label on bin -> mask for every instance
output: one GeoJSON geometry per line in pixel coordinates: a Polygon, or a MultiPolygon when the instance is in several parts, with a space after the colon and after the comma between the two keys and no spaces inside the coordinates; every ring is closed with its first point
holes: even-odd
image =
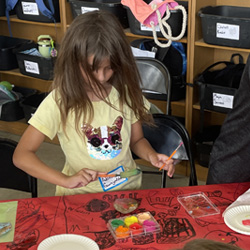
{"type": "Polygon", "coordinates": [[[38,63],[30,61],[24,60],[25,71],[27,72],[36,74],[40,74],[39,67],[38,63]]]}
{"type": "MultiPolygon", "coordinates": [[[[150,27],[147,27],[147,26],[140,23],[140,30],[143,31],[151,31],[154,30],[150,27]]],[[[156,25],[155,28],[156,32],[160,32],[160,28],[159,25],[156,25]]]]}
{"type": "Polygon", "coordinates": [[[240,26],[238,25],[234,25],[222,23],[216,23],[216,37],[219,38],[235,40],[239,40],[240,32],[240,26]]]}
{"type": "Polygon", "coordinates": [[[38,5],[36,3],[28,2],[22,2],[21,1],[22,5],[23,14],[28,15],[39,15],[38,5]]]}
{"type": "Polygon", "coordinates": [[[81,14],[82,14],[93,11],[98,10],[99,10],[99,8],[95,8],[87,7],[82,6],[81,9],[81,14]]]}
{"type": "Polygon", "coordinates": [[[228,95],[217,93],[213,93],[213,106],[221,107],[226,108],[232,109],[233,107],[233,102],[234,96],[230,95],[228,95]]]}

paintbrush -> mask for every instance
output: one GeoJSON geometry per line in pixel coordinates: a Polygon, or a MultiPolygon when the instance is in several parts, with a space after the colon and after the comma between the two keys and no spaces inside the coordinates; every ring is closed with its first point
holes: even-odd
{"type": "Polygon", "coordinates": [[[125,178],[140,174],[141,172],[141,170],[139,169],[132,169],[134,170],[130,170],[118,173],[112,174],[98,174],[98,177],[103,177],[107,178],[118,177],[125,178]]]}
{"type": "MultiPolygon", "coordinates": [[[[182,146],[183,142],[181,142],[178,146],[172,153],[168,158],[167,161],[172,158],[179,148],[182,146]]],[[[165,162],[159,169],[160,172],[166,164],[165,162]]]]}

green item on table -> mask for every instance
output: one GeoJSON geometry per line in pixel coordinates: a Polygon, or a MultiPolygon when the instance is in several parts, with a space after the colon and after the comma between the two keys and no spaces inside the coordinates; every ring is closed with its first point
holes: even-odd
{"type": "Polygon", "coordinates": [[[6,202],[0,203],[0,232],[1,230],[0,239],[0,243],[11,242],[13,241],[14,237],[15,228],[16,216],[18,202],[16,201],[12,201],[10,202],[6,202]]]}

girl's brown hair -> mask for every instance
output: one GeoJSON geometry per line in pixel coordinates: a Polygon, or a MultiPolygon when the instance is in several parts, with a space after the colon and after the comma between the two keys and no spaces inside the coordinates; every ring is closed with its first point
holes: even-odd
{"type": "Polygon", "coordinates": [[[143,122],[148,122],[150,119],[147,111],[144,106],[142,92],[140,86],[140,78],[132,52],[129,43],[121,25],[115,16],[109,12],[101,11],[92,11],[78,16],[72,23],[66,33],[62,41],[55,67],[54,74],[54,81],[52,85],[52,89],[56,89],[56,101],[59,107],[61,115],[63,127],[65,126],[68,115],[71,110],[75,112],[76,118],[76,128],[82,114],[88,114],[88,117],[84,117],[85,121],[89,122],[93,119],[94,113],[92,104],[86,93],[86,85],[91,87],[90,82],[95,82],[100,91],[96,95],[111,105],[108,101],[103,98],[105,91],[102,86],[95,78],[93,74],[93,70],[97,69],[102,60],[106,58],[110,58],[111,67],[114,73],[109,82],[112,85],[116,88],[119,93],[120,106],[120,110],[123,111],[123,105],[126,104],[134,111],[137,118],[143,122]],[[93,65],[88,65],[88,58],[94,55],[93,65]],[[85,73],[89,82],[82,75],[80,66],[85,73]]]}

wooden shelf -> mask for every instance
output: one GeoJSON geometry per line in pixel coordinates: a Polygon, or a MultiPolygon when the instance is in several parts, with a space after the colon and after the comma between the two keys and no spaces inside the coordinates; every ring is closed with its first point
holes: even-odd
{"type": "MultiPolygon", "coordinates": [[[[3,131],[13,134],[20,135],[22,135],[28,126],[28,125],[24,119],[17,121],[1,121],[0,119],[0,130],[3,131]]],[[[46,142],[49,142],[55,144],[59,144],[58,138],[56,137],[55,139],[51,140],[48,138],[45,139],[46,142]]]]}
{"type": "MultiPolygon", "coordinates": [[[[127,37],[129,37],[135,39],[153,39],[153,37],[151,36],[144,36],[131,33],[130,29],[129,28],[124,30],[127,37]]],[[[181,39],[177,42],[187,43],[187,38],[185,37],[181,39]]],[[[164,38],[160,38],[160,37],[157,39],[162,40],[167,40],[164,38]]]]}
{"type": "MultiPolygon", "coordinates": [[[[19,23],[27,25],[34,26],[34,25],[40,27],[38,26],[45,27],[54,27],[59,28],[61,27],[61,23],[45,23],[39,22],[29,21],[18,19],[16,15],[12,16],[10,16],[10,22],[13,23],[19,23]]],[[[7,21],[7,18],[5,17],[0,17],[0,20],[5,21],[7,21]]]]}
{"type": "Polygon", "coordinates": [[[222,46],[209,44],[205,43],[203,39],[201,39],[195,42],[196,47],[197,46],[209,48],[215,49],[226,50],[233,51],[244,52],[249,53],[250,51],[250,49],[239,48],[231,47],[222,46]]]}
{"type": "Polygon", "coordinates": [[[19,69],[12,69],[14,70],[4,71],[0,71],[1,78],[4,80],[8,81],[16,86],[17,86],[36,89],[41,92],[48,92],[50,89],[52,81],[43,80],[43,79],[36,78],[21,74],[19,69]]]}

